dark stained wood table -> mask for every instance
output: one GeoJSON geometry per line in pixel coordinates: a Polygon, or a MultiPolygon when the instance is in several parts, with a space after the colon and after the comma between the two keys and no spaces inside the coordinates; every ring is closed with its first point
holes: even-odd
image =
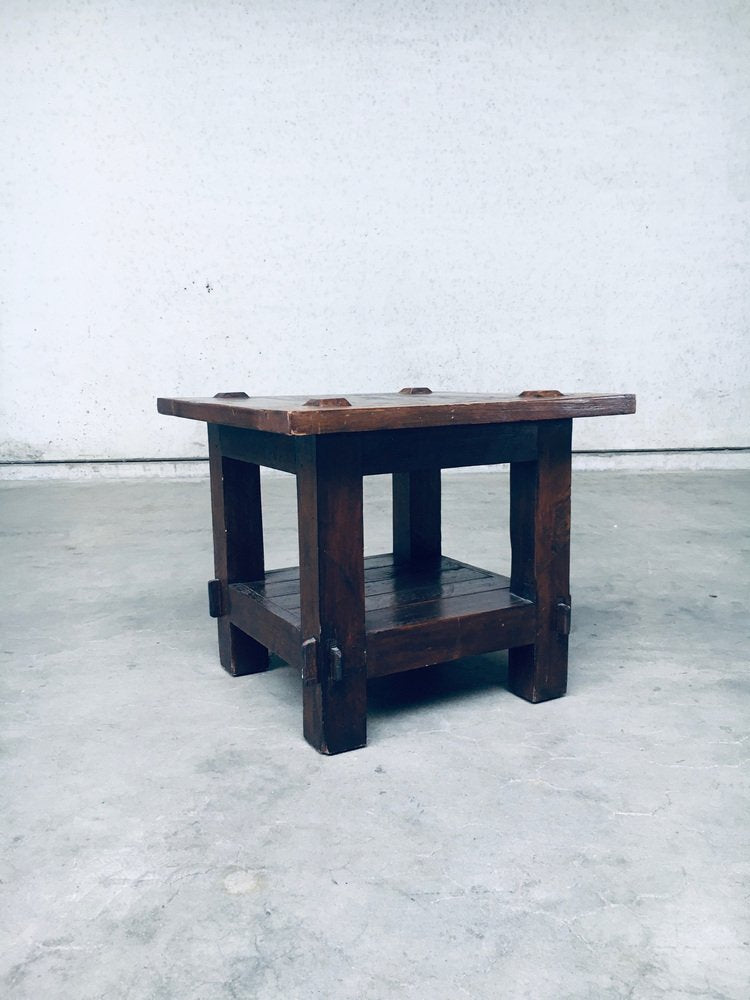
{"type": "Polygon", "coordinates": [[[566,690],[571,604],[569,585],[571,439],[573,418],[634,413],[634,395],[564,394],[554,390],[526,391],[517,396],[439,393],[415,387],[398,393],[327,398],[250,397],[241,392],[200,399],[158,399],[160,413],[206,421],[208,429],[216,579],[209,583],[210,614],[218,618],[220,660],[225,669],[234,676],[266,670],[270,649],[302,672],[304,736],[319,752],[333,754],[366,745],[367,679],[492,650],[509,649],[509,687],[531,703],[560,697],[566,690]],[[441,554],[441,468],[510,463],[511,570],[508,578],[441,554]],[[300,567],[265,572],[260,484],[261,465],[294,474],[297,482],[300,567]],[[363,551],[363,476],[393,474],[393,553],[365,558],[363,551]]]}

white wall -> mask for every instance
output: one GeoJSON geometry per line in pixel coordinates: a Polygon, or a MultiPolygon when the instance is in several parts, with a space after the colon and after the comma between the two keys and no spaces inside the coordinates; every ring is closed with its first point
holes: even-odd
{"type": "Polygon", "coordinates": [[[3,0],[1,198],[2,457],[49,459],[190,456],[204,453],[204,426],[156,415],[156,395],[209,395],[219,391],[330,393],[397,389],[410,383],[455,390],[506,391],[548,387],[637,392],[638,416],[578,422],[577,449],[749,446],[750,4],[720,0],[498,2],[297,0],[113,0],[105,3],[3,0]]]}

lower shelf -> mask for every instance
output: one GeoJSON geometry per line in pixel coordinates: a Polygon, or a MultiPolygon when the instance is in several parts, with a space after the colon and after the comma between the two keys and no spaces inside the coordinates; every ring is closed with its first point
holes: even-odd
{"type": "MultiPolygon", "coordinates": [[[[368,676],[379,676],[493,650],[531,644],[535,639],[536,605],[511,593],[509,578],[445,557],[434,563],[398,564],[390,554],[365,558],[365,616],[368,676]]],[[[298,668],[301,664],[300,580],[298,568],[268,571],[264,580],[233,584],[229,587],[231,621],[298,668]]]]}

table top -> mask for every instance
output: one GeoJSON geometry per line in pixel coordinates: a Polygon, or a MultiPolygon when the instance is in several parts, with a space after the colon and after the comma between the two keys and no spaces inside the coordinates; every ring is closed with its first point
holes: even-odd
{"type": "Polygon", "coordinates": [[[626,414],[635,412],[635,396],[630,394],[562,393],[556,390],[533,390],[514,395],[433,392],[424,388],[412,388],[393,393],[319,397],[292,396],[272,397],[249,396],[244,393],[222,393],[206,398],[159,398],[156,405],[160,413],[225,425],[259,430],[288,435],[303,435],[419,427],[472,425],[626,414]]]}

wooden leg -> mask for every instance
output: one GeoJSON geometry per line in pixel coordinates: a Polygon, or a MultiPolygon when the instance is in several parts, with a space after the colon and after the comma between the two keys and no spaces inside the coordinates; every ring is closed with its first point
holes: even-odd
{"type": "Polygon", "coordinates": [[[566,691],[570,610],[569,573],[570,527],[571,441],[572,420],[538,422],[538,456],[536,461],[511,463],[511,492],[510,529],[512,553],[511,592],[535,602],[537,606],[537,631],[535,644],[509,650],[509,686],[513,692],[534,703],[562,696],[566,691]]]}
{"type": "Polygon", "coordinates": [[[439,559],[441,554],[441,471],[440,468],[393,474],[393,544],[394,560],[398,562],[409,562],[439,559]]]}
{"type": "Polygon", "coordinates": [[[303,671],[304,736],[320,753],[333,754],[361,747],[366,744],[367,676],[365,655],[363,501],[360,441],[357,434],[300,437],[297,442],[297,473],[302,631],[306,666],[303,671]]]}
{"type": "MultiPolygon", "coordinates": [[[[215,574],[221,585],[223,609],[228,608],[227,587],[229,583],[261,579],[264,574],[264,562],[260,480],[260,471],[257,465],[222,456],[218,426],[208,425],[215,574]]],[[[268,650],[254,639],[230,623],[228,613],[218,617],[219,654],[222,666],[234,677],[266,670],[268,666],[268,650]]]]}

